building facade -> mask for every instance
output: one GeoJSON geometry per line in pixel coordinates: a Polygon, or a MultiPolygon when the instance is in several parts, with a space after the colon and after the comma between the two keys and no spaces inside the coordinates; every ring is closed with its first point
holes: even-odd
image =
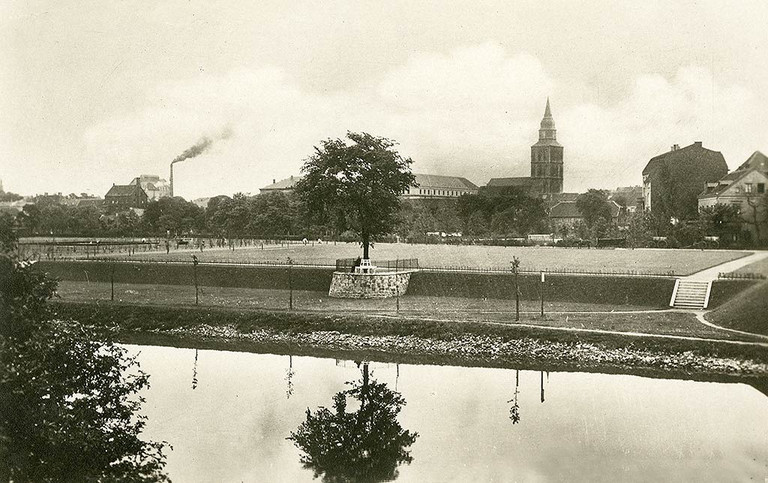
{"type": "Polygon", "coordinates": [[[643,203],[646,210],[668,217],[680,220],[697,218],[698,214],[698,196],[708,183],[716,182],[727,174],[728,168],[723,155],[719,152],[704,148],[701,142],[696,142],[691,145],[683,148],[673,145],[670,151],[650,159],[643,171],[643,203]]]}
{"type": "Polygon", "coordinates": [[[148,197],[140,185],[136,184],[122,185],[117,185],[113,185],[104,197],[103,205],[108,212],[118,212],[130,209],[145,209],[148,202],[148,197]]]}
{"type": "Polygon", "coordinates": [[[457,198],[462,195],[467,194],[478,194],[478,188],[475,184],[463,177],[446,176],[414,173],[415,179],[417,186],[413,186],[402,197],[406,199],[424,199],[447,198],[457,198]]]}
{"type": "Polygon", "coordinates": [[[721,204],[736,206],[744,219],[743,229],[750,232],[754,239],[764,241],[768,238],[768,157],[757,150],[738,168],[716,182],[708,183],[705,190],[698,197],[698,208],[701,209],[721,204]]]}
{"type": "Polygon", "coordinates": [[[133,185],[139,185],[147,195],[150,201],[155,201],[161,198],[172,196],[170,183],[166,180],[161,178],[157,175],[148,175],[144,174],[134,179],[128,184],[133,185]]]}

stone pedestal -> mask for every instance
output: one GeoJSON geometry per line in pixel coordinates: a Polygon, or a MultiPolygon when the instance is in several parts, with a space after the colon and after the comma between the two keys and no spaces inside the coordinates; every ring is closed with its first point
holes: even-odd
{"type": "Polygon", "coordinates": [[[400,272],[360,273],[334,272],[329,292],[329,297],[340,298],[357,298],[361,299],[380,298],[386,298],[405,295],[410,278],[411,271],[402,271],[400,272]]]}

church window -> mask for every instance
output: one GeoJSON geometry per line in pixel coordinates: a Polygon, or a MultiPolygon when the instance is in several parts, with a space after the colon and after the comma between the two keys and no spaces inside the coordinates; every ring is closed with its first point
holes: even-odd
{"type": "Polygon", "coordinates": [[[745,186],[745,192],[748,193],[752,193],[753,191],[753,187],[752,183],[746,183],[745,186]]]}
{"type": "Polygon", "coordinates": [[[765,184],[763,183],[758,183],[757,186],[757,193],[761,194],[765,192],[765,184]]]}

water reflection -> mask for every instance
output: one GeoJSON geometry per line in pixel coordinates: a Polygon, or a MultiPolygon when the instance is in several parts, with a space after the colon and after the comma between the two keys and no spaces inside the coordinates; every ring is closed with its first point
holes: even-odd
{"type": "Polygon", "coordinates": [[[512,404],[509,411],[509,418],[513,424],[518,424],[520,421],[519,405],[518,401],[519,391],[519,370],[515,370],[515,389],[513,398],[507,402],[512,404]]]}
{"type": "Polygon", "coordinates": [[[416,441],[418,433],[404,430],[396,418],[406,402],[401,394],[388,388],[386,384],[369,377],[369,364],[365,361],[362,365],[362,380],[347,383],[351,388],[333,395],[333,410],[320,406],[314,413],[307,408],[305,421],[288,437],[302,452],[300,460],[304,467],[313,471],[315,476],[327,482],[365,481],[389,481],[398,478],[398,465],[411,463],[413,459],[408,448],[416,441]],[[355,411],[347,411],[349,398],[360,407],[355,411]]]}
{"type": "Polygon", "coordinates": [[[290,399],[290,398],[294,391],[293,381],[292,381],[294,374],[295,376],[295,371],[293,371],[293,356],[289,354],[289,366],[286,372],[286,399],[290,399]]]}

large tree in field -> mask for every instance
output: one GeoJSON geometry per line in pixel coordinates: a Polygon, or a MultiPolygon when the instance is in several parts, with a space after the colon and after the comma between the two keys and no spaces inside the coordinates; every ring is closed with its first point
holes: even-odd
{"type": "Polygon", "coordinates": [[[363,258],[369,258],[369,246],[377,237],[391,232],[396,224],[396,215],[400,206],[399,196],[415,184],[415,178],[410,169],[411,159],[402,157],[394,148],[395,141],[365,133],[347,132],[346,140],[332,139],[322,141],[320,147],[315,147],[315,153],[306,160],[302,168],[303,178],[296,186],[296,190],[310,214],[321,223],[332,223],[337,230],[353,230],[359,235],[363,247],[363,258]]]}

